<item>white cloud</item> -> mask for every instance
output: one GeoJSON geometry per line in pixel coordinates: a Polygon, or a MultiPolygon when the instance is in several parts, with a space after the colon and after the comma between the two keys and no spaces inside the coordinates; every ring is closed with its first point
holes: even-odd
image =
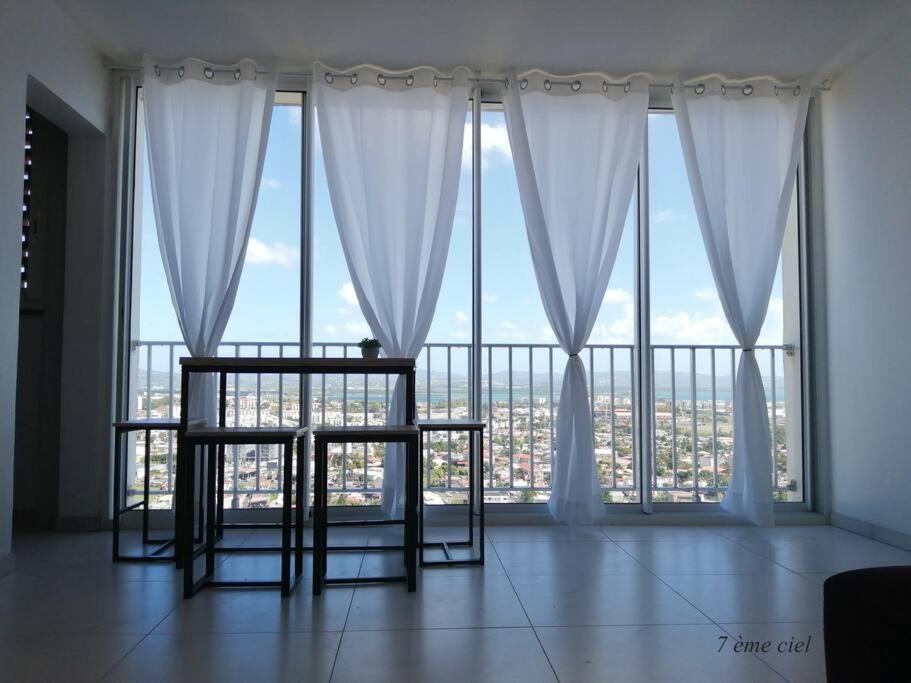
{"type": "Polygon", "coordinates": [[[359,322],[349,322],[344,324],[343,328],[345,332],[353,336],[363,337],[372,335],[370,329],[366,322],[361,321],[359,322]]]}
{"type": "Polygon", "coordinates": [[[658,211],[654,214],[651,221],[657,224],[662,224],[670,222],[674,217],[674,211],[668,209],[658,211]]]}
{"type": "Polygon", "coordinates": [[[714,288],[705,288],[694,291],[694,296],[697,300],[716,303],[720,303],[720,301],[716,291],[714,288]]]}
{"type": "Polygon", "coordinates": [[[261,187],[265,189],[277,189],[281,188],[282,184],[278,179],[269,177],[264,177],[261,182],[261,187]]]}
{"type": "Polygon", "coordinates": [[[324,324],[324,330],[327,335],[333,336],[338,333],[338,329],[336,325],[332,324],[324,324]]]}
{"type": "MultiPolygon", "coordinates": [[[[511,160],[512,156],[508,138],[508,134],[505,123],[492,124],[482,123],[481,128],[481,156],[482,168],[492,163],[505,162],[511,160]]],[[[466,139],[463,145],[462,164],[462,169],[470,169],[472,164],[471,124],[465,123],[465,130],[466,139]]]]}
{"type": "Polygon", "coordinates": [[[625,304],[632,301],[632,294],[624,289],[609,289],[606,290],[603,302],[606,304],[625,304]]]}
{"type": "Polygon", "coordinates": [[[772,297],[770,300],[767,314],[759,340],[760,344],[782,344],[784,340],[784,331],[783,327],[784,313],[784,305],[781,297],[772,297]]]}
{"type": "Polygon", "coordinates": [[[470,321],[470,317],[462,310],[457,310],[454,317],[457,324],[464,325],[470,321]]]}
{"type": "Polygon", "coordinates": [[[539,327],[538,335],[541,340],[546,343],[556,343],[557,341],[556,337],[553,330],[549,324],[546,324],[539,327]]]}
{"type": "Polygon", "coordinates": [[[652,343],[665,344],[733,344],[735,340],[723,315],[711,315],[691,314],[687,312],[678,312],[671,315],[655,316],[652,321],[651,330],[652,343]]]}
{"type": "Polygon", "coordinates": [[[526,338],[526,334],[523,328],[519,325],[509,320],[504,320],[499,323],[499,328],[498,337],[505,339],[521,340],[526,338]]]}
{"type": "Polygon", "coordinates": [[[302,108],[300,107],[291,106],[286,108],[288,115],[288,119],[290,124],[298,128],[302,127],[302,108]]]}
{"type": "Polygon", "coordinates": [[[358,301],[357,296],[354,288],[352,282],[349,281],[342,284],[340,288],[337,292],[337,295],[348,304],[352,306],[358,306],[358,301]]]}
{"type": "Polygon", "coordinates": [[[299,249],[280,242],[268,244],[251,237],[248,244],[246,254],[246,263],[257,265],[277,265],[282,267],[291,268],[299,262],[299,249]]]}
{"type": "Polygon", "coordinates": [[[498,299],[497,295],[492,293],[482,293],[482,303],[491,304],[496,303],[498,299]]]}

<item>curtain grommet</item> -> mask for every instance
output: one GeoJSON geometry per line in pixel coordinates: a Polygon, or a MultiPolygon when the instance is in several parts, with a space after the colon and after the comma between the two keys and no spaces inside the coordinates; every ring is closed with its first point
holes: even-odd
{"type": "Polygon", "coordinates": [[[433,87],[437,87],[438,85],[439,80],[437,75],[435,75],[434,74],[432,84],[433,82],[433,87]]]}
{"type": "Polygon", "coordinates": [[[700,83],[701,84],[697,84],[694,88],[694,91],[696,95],[701,95],[705,93],[706,87],[704,84],[700,83]]]}
{"type": "Polygon", "coordinates": [[[239,81],[241,78],[242,74],[241,69],[237,68],[239,69],[235,69],[234,76],[235,81],[239,81]]]}
{"type": "Polygon", "coordinates": [[[575,80],[571,83],[570,87],[573,92],[578,92],[581,90],[582,84],[580,80],[575,80]]]}
{"type": "Polygon", "coordinates": [[[749,96],[753,94],[754,90],[753,86],[748,84],[748,85],[743,86],[741,90],[743,95],[745,96],[749,96]]]}
{"type": "Polygon", "coordinates": [[[161,76],[161,69],[159,65],[155,63],[154,68],[154,72],[156,76],[160,78],[161,76]]]}
{"type": "Polygon", "coordinates": [[[549,79],[545,79],[544,83],[543,84],[544,89],[549,92],[550,91],[552,87],[552,83],[549,79]]]}
{"type": "Polygon", "coordinates": [[[609,88],[608,84],[606,81],[602,81],[602,92],[606,94],[608,92],[609,88]]]}
{"type": "Polygon", "coordinates": [[[350,84],[352,85],[356,85],[358,81],[358,74],[354,73],[350,75],[349,80],[350,84]]]}
{"type": "Polygon", "coordinates": [[[324,79],[326,83],[330,85],[333,84],[334,80],[334,76],[331,72],[326,72],[324,75],[324,79]]]}
{"type": "Polygon", "coordinates": [[[519,85],[520,89],[525,90],[528,86],[528,78],[524,78],[519,81],[519,85]]]}
{"type": "Polygon", "coordinates": [[[624,86],[624,93],[629,93],[631,89],[631,83],[628,81],[627,81],[624,86]]]}
{"type": "Polygon", "coordinates": [[[182,66],[177,69],[177,73],[179,78],[183,78],[184,74],[185,74],[185,70],[183,66],[182,66]]]}
{"type": "Polygon", "coordinates": [[[722,84],[721,87],[720,91],[722,96],[725,96],[727,91],[726,85],[722,84]]]}
{"type": "Polygon", "coordinates": [[[794,96],[799,96],[801,89],[799,85],[795,87],[793,91],[794,96]]]}
{"type": "Polygon", "coordinates": [[[378,74],[376,78],[377,82],[380,86],[385,86],[387,82],[387,80],[384,74],[380,73],[381,74],[378,74]]]}
{"type": "Polygon", "coordinates": [[[413,74],[409,74],[405,79],[404,81],[406,86],[410,87],[414,84],[415,80],[413,74]]]}
{"type": "Polygon", "coordinates": [[[210,79],[214,78],[215,73],[213,69],[210,67],[205,67],[203,71],[204,75],[206,79],[210,79]]]}

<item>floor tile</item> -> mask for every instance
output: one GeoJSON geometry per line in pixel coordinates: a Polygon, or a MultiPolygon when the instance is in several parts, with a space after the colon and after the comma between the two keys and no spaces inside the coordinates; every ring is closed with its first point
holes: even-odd
{"type": "Polygon", "coordinates": [[[0,634],[19,635],[126,633],[146,634],[174,609],[181,600],[177,583],[163,582],[98,582],[78,577],[73,579],[64,578],[48,582],[30,582],[18,584],[5,600],[0,611],[0,634]]]}
{"type": "Polygon", "coordinates": [[[483,629],[449,629],[345,632],[333,675],[333,683],[384,683],[402,683],[406,681],[433,681],[437,683],[462,683],[466,681],[477,683],[530,683],[555,681],[554,675],[532,630],[528,628],[487,628],[483,629]]]}
{"type": "Polygon", "coordinates": [[[719,638],[724,632],[712,624],[700,626],[619,626],[548,628],[535,629],[547,655],[561,681],[601,683],[608,680],[650,683],[662,681],[737,681],[741,683],[765,681],[781,682],[782,678],[754,656],[718,651],[719,638]]]}
{"type": "Polygon", "coordinates": [[[826,579],[840,572],[821,572],[819,573],[800,573],[800,577],[801,576],[808,580],[821,586],[824,585],[826,579]]]}
{"type": "Polygon", "coordinates": [[[496,546],[496,554],[509,576],[534,575],[560,575],[565,576],[626,574],[647,573],[647,569],[614,543],[594,542],[578,542],[573,544],[571,551],[567,552],[566,543],[537,542],[533,543],[502,543],[496,546]]]}
{"type": "Polygon", "coordinates": [[[750,539],[779,540],[849,540],[863,538],[858,535],[843,529],[826,525],[813,525],[760,527],[749,525],[733,525],[714,528],[718,534],[732,540],[750,539]]]}
{"type": "Polygon", "coordinates": [[[487,527],[486,531],[489,539],[496,545],[500,543],[517,542],[542,542],[546,541],[557,542],[588,541],[595,542],[607,542],[607,538],[600,532],[598,527],[571,527],[558,525],[540,526],[529,526],[515,525],[513,526],[505,526],[487,527]]]}
{"type": "Polygon", "coordinates": [[[808,573],[838,572],[869,567],[892,565],[911,565],[911,553],[870,539],[860,537],[852,540],[823,540],[753,541],[746,546],[752,551],[765,557],[795,572],[808,573]]]}
{"type": "Polygon", "coordinates": [[[754,573],[770,573],[784,570],[768,559],[762,557],[728,540],[720,538],[716,540],[663,541],[621,541],[617,544],[649,569],[659,575],[704,573],[709,574],[754,573]]]}
{"type": "Polygon", "coordinates": [[[142,635],[113,634],[108,635],[4,636],[0,636],[0,658],[3,680],[20,683],[56,681],[96,681],[108,671],[142,639],[142,635]]]}
{"type": "Polygon", "coordinates": [[[823,603],[821,586],[798,575],[783,572],[771,574],[685,575],[668,575],[662,579],[688,601],[714,621],[750,623],[808,621],[822,620],[823,603]]]}
{"type": "Polygon", "coordinates": [[[644,624],[686,624],[707,623],[708,619],[653,575],[616,575],[612,576],[579,576],[568,578],[557,576],[515,576],[510,579],[533,626],[635,625],[644,624]]]}
{"type": "Polygon", "coordinates": [[[149,682],[158,683],[162,681],[210,681],[247,683],[251,681],[328,681],[341,637],[341,633],[247,634],[185,635],[149,635],[105,677],[105,681],[149,682]]]}
{"type": "Polygon", "coordinates": [[[735,638],[740,637],[749,641],[768,642],[770,652],[757,655],[767,663],[786,679],[795,683],[825,683],[825,653],[822,623],[796,623],[786,624],[777,624],[720,624],[723,628],[735,638]],[[794,651],[797,643],[804,643],[805,647],[799,652],[794,651]]]}
{"type": "MultiPolygon", "coordinates": [[[[257,552],[255,553],[227,553],[222,556],[228,558],[216,569],[216,578],[220,580],[245,581],[258,580],[279,580],[281,576],[281,554],[277,552],[257,552]]],[[[336,577],[354,577],[358,575],[364,553],[357,551],[351,552],[330,552],[327,559],[328,575],[336,577]]],[[[312,577],[313,554],[308,551],[303,556],[302,572],[305,577],[312,577]]],[[[292,573],[294,570],[294,560],[292,555],[292,573]]]]}
{"type": "Polygon", "coordinates": [[[289,598],[282,598],[278,590],[229,588],[203,590],[193,598],[182,602],[152,633],[158,634],[223,633],[341,631],[344,627],[353,594],[353,588],[336,587],[317,597],[312,596],[310,581],[303,581],[289,598]]]}
{"type": "Polygon", "coordinates": [[[610,539],[616,541],[647,541],[651,540],[674,541],[683,541],[697,539],[716,539],[720,537],[716,527],[680,526],[660,526],[632,525],[624,526],[607,525],[599,527],[601,532],[610,539]]]}
{"type": "MultiPolygon", "coordinates": [[[[506,574],[492,542],[485,542],[485,550],[484,565],[462,565],[425,567],[423,571],[434,573],[444,573],[451,575],[506,574]]],[[[476,559],[478,555],[478,548],[462,547],[449,547],[451,559],[476,559]]],[[[425,561],[439,561],[447,559],[442,549],[431,547],[424,550],[425,561]]]]}
{"type": "Polygon", "coordinates": [[[432,628],[516,627],[530,625],[508,579],[504,576],[484,576],[476,577],[432,575],[426,573],[422,576],[417,592],[409,593],[404,584],[357,585],[346,628],[352,630],[432,628]]]}

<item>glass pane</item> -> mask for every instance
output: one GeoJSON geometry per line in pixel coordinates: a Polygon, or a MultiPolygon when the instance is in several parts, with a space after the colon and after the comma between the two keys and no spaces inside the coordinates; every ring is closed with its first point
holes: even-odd
{"type": "MultiPolygon", "coordinates": [[[[302,93],[276,93],[262,177],[241,279],[219,354],[231,356],[266,356],[297,355],[300,324],[300,268],[302,149],[302,93]]],[[[133,292],[131,329],[130,416],[178,417],[180,409],[178,358],[187,354],[169,292],[159,248],[146,151],[143,103],[140,89],[137,120],[134,216],[133,292]]],[[[299,420],[299,382],[287,378],[243,376],[229,379],[227,397],[227,424],[260,425],[296,424],[299,420]]],[[[226,468],[227,505],[238,507],[278,506],[277,453],[267,447],[229,447],[226,468]]],[[[166,433],[156,433],[151,445],[153,465],[150,480],[153,491],[169,504],[174,471],[174,442],[166,433]]]]}
{"type": "MultiPolygon", "coordinates": [[[[545,502],[549,496],[551,456],[562,377],[567,358],[557,344],[542,303],[533,268],[502,105],[486,105],[482,112],[482,304],[483,310],[482,417],[488,421],[490,434],[485,455],[486,499],[490,502],[545,502]]],[[[582,355],[593,391],[592,400],[597,464],[606,502],[634,502],[638,501],[635,433],[633,417],[632,373],[634,330],[636,200],[633,196],[610,283],[589,342],[582,355]]]]}
{"type": "MultiPolygon", "coordinates": [[[[651,339],[654,363],[653,496],[655,502],[719,502],[729,482],[733,441],[733,380],[740,353],[721,307],[697,222],[675,120],[672,113],[649,114],[649,151],[651,339]]],[[[795,190],[783,253],[773,285],[768,312],[755,353],[762,372],[768,399],[770,427],[775,436],[776,499],[801,500],[801,468],[799,424],[799,354],[790,354],[785,346],[799,343],[796,194],[795,190]],[[789,491],[792,478],[798,490],[789,491]]]]}
{"type": "MultiPolygon", "coordinates": [[[[424,348],[417,360],[417,407],[419,416],[468,418],[472,297],[472,169],[471,118],[469,110],[465,123],[459,190],[451,240],[436,310],[424,348]]],[[[329,195],[318,125],[314,131],[314,221],[313,335],[315,355],[337,356],[359,355],[358,340],[373,336],[361,312],[342,249],[329,195]]],[[[394,385],[382,377],[365,378],[339,376],[316,380],[313,387],[313,421],[331,424],[385,424],[386,405],[394,385]]],[[[385,448],[375,445],[336,448],[330,455],[330,504],[362,505],[380,503],[385,448]]],[[[467,502],[467,466],[468,444],[463,435],[438,435],[428,440],[425,452],[425,504],[467,502]]]]}

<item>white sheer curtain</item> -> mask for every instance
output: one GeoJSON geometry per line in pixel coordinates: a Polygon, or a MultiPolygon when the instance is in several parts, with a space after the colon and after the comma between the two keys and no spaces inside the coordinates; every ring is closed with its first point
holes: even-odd
{"type": "MultiPolygon", "coordinates": [[[[167,66],[145,57],[143,92],[152,193],[160,248],[170,292],[185,343],[192,356],[215,356],[231,312],[242,268],[260,180],[274,94],[274,77],[257,73],[257,64],[247,59],[232,66],[216,66],[193,59],[167,66]]],[[[188,413],[191,419],[216,420],[214,378],[196,376],[191,380],[188,413]]]]}
{"type": "Polygon", "coordinates": [[[570,524],[588,524],[605,513],[594,455],[592,416],[584,365],[579,355],[590,335],[608,285],[633,191],[644,138],[649,96],[648,79],[636,76],[614,86],[615,79],[597,75],[558,77],[532,71],[519,78],[511,77],[504,102],[507,124],[534,269],[546,313],[559,344],[569,356],[564,373],[556,427],[556,450],[552,465],[550,511],[555,520],[570,524]]]}
{"type": "MultiPolygon", "coordinates": [[[[465,67],[446,74],[426,67],[404,72],[392,72],[365,65],[340,72],[318,63],[314,65],[314,97],[331,202],[346,261],[363,315],[387,357],[417,357],[426,339],[437,302],[448,252],[457,198],[470,73],[465,67]]],[[[404,509],[404,453],[400,447],[390,446],[385,456],[382,509],[387,518],[400,517],[404,509]]],[[[404,419],[404,382],[397,382],[388,411],[389,424],[401,424],[404,419]]]]}
{"type": "Polygon", "coordinates": [[[774,525],[773,492],[773,468],[767,404],[761,373],[753,351],[765,318],[780,253],[796,172],[809,98],[809,87],[780,87],[765,79],[730,86],[713,77],[694,84],[674,83],[672,99],[696,211],[714,279],[728,323],[742,349],[736,377],[734,400],[734,450],[730,485],[721,506],[760,525],[774,525]]]}

